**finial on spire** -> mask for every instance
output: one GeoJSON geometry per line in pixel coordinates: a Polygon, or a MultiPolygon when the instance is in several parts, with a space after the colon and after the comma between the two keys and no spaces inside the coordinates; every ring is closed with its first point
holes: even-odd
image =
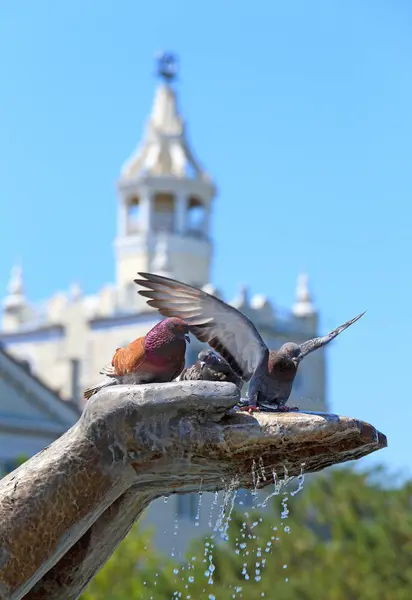
{"type": "Polygon", "coordinates": [[[21,264],[17,264],[12,268],[9,283],[7,287],[8,294],[4,300],[3,305],[6,310],[15,309],[21,307],[25,305],[24,289],[23,282],[23,273],[21,264]]]}
{"type": "Polygon", "coordinates": [[[231,305],[240,310],[249,308],[249,289],[247,285],[244,284],[240,287],[239,294],[235,299],[230,302],[231,305]]]}
{"type": "Polygon", "coordinates": [[[177,78],[178,60],[177,55],[170,52],[158,52],[155,57],[157,61],[157,74],[168,83],[172,81],[177,78]]]}
{"type": "Polygon", "coordinates": [[[7,289],[9,294],[18,295],[23,295],[24,292],[23,287],[23,273],[21,264],[18,263],[12,267],[11,274],[9,282],[7,289]]]}
{"type": "Polygon", "coordinates": [[[308,317],[313,315],[317,312],[312,302],[312,298],[310,293],[309,284],[309,278],[307,273],[301,273],[298,277],[297,281],[296,294],[296,301],[292,308],[292,313],[297,317],[308,317]]]}
{"type": "Polygon", "coordinates": [[[73,282],[70,286],[69,292],[70,294],[71,300],[75,302],[79,300],[82,297],[83,293],[80,284],[77,282],[73,282]]]}
{"type": "Polygon", "coordinates": [[[241,300],[244,304],[248,304],[248,294],[249,290],[247,285],[246,284],[242,284],[240,288],[240,296],[241,300]]]}

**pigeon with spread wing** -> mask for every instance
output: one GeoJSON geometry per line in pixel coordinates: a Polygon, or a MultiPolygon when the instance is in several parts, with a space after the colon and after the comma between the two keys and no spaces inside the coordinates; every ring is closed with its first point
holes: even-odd
{"type": "Polygon", "coordinates": [[[200,342],[206,342],[226,360],[235,374],[245,382],[249,382],[248,405],[242,408],[251,412],[255,410],[277,411],[298,410],[286,407],[300,362],[310,353],[326,345],[343,331],[362,317],[364,312],[324,336],[315,338],[300,344],[289,342],[276,351],[270,351],[250,319],[235,308],[221,300],[201,290],[170,278],[143,272],[137,274],[144,279],[135,279],[134,282],[145,289],[138,292],[141,296],[148,298],[147,303],[166,317],[178,316],[188,324],[191,332],[200,342]]]}

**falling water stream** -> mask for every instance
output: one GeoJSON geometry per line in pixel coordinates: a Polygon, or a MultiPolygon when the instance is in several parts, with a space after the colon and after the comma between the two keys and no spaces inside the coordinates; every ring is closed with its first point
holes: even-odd
{"type": "MultiPolygon", "coordinates": [[[[244,517],[238,536],[234,541],[234,551],[242,560],[241,574],[246,582],[252,580],[260,582],[264,574],[267,555],[273,551],[280,539],[279,535],[281,530],[288,536],[292,531],[287,523],[290,500],[304,488],[304,464],[301,465],[301,473],[297,478],[289,476],[286,467],[281,478],[274,471],[272,472],[273,484],[268,485],[272,490],[263,498],[259,489],[262,483],[267,483],[267,477],[262,458],[253,461],[251,471],[253,487],[251,491],[252,506],[247,508],[241,500],[236,504],[238,493],[239,480],[235,478],[225,483],[223,494],[215,492],[208,511],[207,524],[210,532],[205,539],[202,557],[192,555],[187,562],[173,567],[174,583],[179,585],[184,584],[184,591],[174,591],[173,600],[178,598],[191,599],[190,587],[195,581],[194,571],[196,563],[201,560],[204,567],[205,584],[201,595],[209,600],[216,600],[213,591],[215,567],[214,556],[217,545],[228,542],[231,517],[234,509],[244,517]],[[259,539],[256,527],[265,519],[277,517],[272,514],[262,515],[269,502],[274,496],[281,496],[281,509],[279,522],[272,527],[270,539],[259,539]],[[297,487],[290,491],[290,482],[297,480],[297,487]],[[253,566],[250,559],[254,553],[253,566]]],[[[205,508],[202,482],[198,494],[197,509],[194,518],[194,527],[198,528],[203,520],[201,510],[205,508]]],[[[179,530],[179,520],[176,514],[173,521],[173,545],[170,555],[176,561],[179,530]]],[[[232,598],[242,598],[243,586],[235,584],[233,588],[232,598]]],[[[288,565],[284,564],[283,568],[287,574],[288,565]]],[[[164,503],[168,502],[168,497],[164,497],[164,503]]],[[[289,581],[286,575],[285,582],[289,581]]]]}

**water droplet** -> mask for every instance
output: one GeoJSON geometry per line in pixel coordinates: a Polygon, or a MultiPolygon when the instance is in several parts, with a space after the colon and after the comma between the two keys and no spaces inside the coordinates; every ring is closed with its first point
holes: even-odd
{"type": "Polygon", "coordinates": [[[291,530],[289,526],[286,526],[285,525],[284,530],[286,533],[290,533],[291,530]]]}
{"type": "Polygon", "coordinates": [[[176,569],[173,569],[173,572],[176,576],[179,572],[179,569],[178,568],[174,568],[176,569]]]}
{"type": "Polygon", "coordinates": [[[194,582],[194,578],[193,576],[189,576],[188,579],[189,582],[192,583],[194,582]]]}
{"type": "Polygon", "coordinates": [[[256,574],[255,579],[258,583],[261,579],[262,578],[258,575],[257,576],[256,574]]]}
{"type": "Polygon", "coordinates": [[[208,598],[210,599],[208,600],[216,600],[214,595],[213,594],[209,594],[208,598]]]}
{"type": "Polygon", "coordinates": [[[287,564],[284,564],[283,567],[283,569],[286,569],[287,568],[287,564]]]}

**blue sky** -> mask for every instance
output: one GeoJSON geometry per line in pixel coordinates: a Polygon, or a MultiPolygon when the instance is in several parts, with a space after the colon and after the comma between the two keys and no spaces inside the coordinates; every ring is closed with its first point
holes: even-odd
{"type": "Polygon", "coordinates": [[[0,9],[0,196],[1,200],[0,287],[4,294],[12,264],[22,259],[27,294],[33,301],[44,298],[78,280],[86,292],[93,292],[115,277],[112,244],[115,232],[115,182],[122,164],[138,141],[150,108],[155,84],[153,55],[158,49],[173,50],[181,56],[180,102],[196,153],[218,184],[219,194],[214,207],[213,226],[216,246],[212,280],[231,298],[245,282],[253,293],[266,293],[276,304],[288,307],[293,301],[296,275],[306,268],[321,317],[321,330],[326,331],[367,308],[367,315],[329,349],[329,395],[332,411],[368,420],[388,435],[389,448],[376,454],[372,460],[384,461],[393,471],[411,474],[410,422],[412,415],[409,386],[412,295],[411,261],[412,7],[407,1],[357,0],[226,2],[214,0],[198,5],[181,0],[153,2],[93,0],[17,2],[4,0],[0,9]]]}

